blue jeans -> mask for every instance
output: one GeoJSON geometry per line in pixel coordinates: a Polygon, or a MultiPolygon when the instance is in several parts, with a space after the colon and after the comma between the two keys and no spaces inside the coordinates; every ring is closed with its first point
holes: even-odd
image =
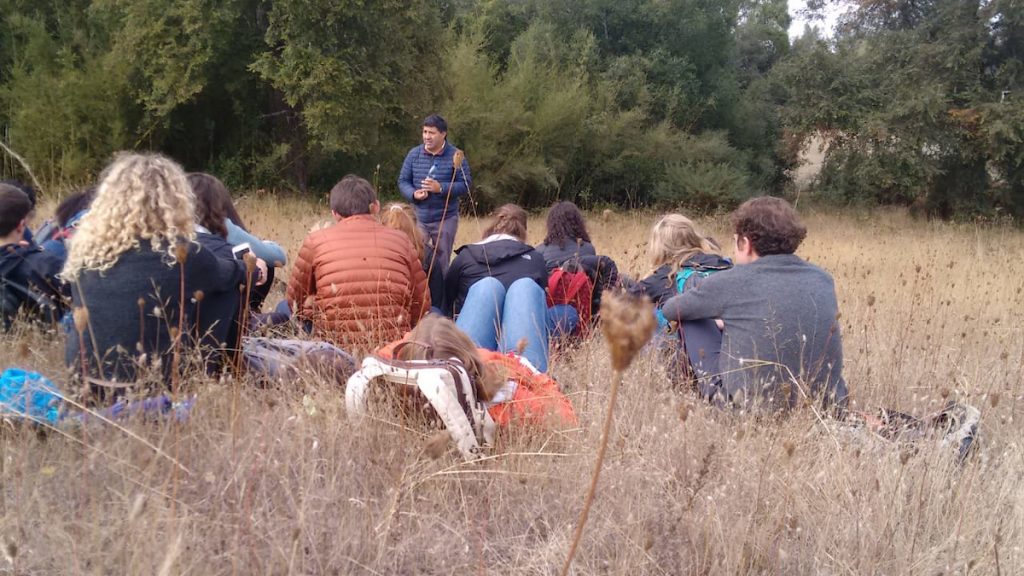
{"type": "Polygon", "coordinates": [[[547,310],[547,326],[549,334],[553,338],[565,338],[571,336],[578,326],[580,321],[578,312],[574,306],[566,304],[554,305],[547,310]]]}
{"type": "Polygon", "coordinates": [[[546,297],[543,289],[533,280],[525,278],[514,281],[507,290],[496,278],[488,277],[478,281],[471,286],[455,324],[468,335],[478,347],[504,352],[517,350],[520,341],[525,340],[526,344],[522,355],[541,372],[546,372],[548,367],[548,338],[546,297]]]}

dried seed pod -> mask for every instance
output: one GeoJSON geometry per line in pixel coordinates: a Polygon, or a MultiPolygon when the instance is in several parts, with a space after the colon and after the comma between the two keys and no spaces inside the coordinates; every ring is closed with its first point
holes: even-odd
{"type": "Polygon", "coordinates": [[[75,308],[72,314],[75,328],[78,332],[80,334],[84,333],[89,323],[89,311],[85,306],[81,307],[75,308]]]}
{"type": "Polygon", "coordinates": [[[623,293],[605,295],[602,301],[601,308],[602,331],[607,341],[611,354],[613,368],[620,371],[625,370],[652,336],[656,325],[656,321],[652,303],[648,297],[636,298],[623,293]]]}

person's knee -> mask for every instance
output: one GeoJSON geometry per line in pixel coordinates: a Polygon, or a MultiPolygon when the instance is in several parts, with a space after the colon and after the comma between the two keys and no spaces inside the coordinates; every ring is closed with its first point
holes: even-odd
{"type": "Polygon", "coordinates": [[[469,293],[479,292],[500,294],[500,295],[504,296],[506,292],[505,288],[500,281],[493,277],[486,277],[479,280],[472,285],[469,290],[469,293]]]}
{"type": "Polygon", "coordinates": [[[527,295],[544,295],[544,289],[533,280],[528,278],[520,278],[511,284],[508,289],[508,294],[527,295]]]}

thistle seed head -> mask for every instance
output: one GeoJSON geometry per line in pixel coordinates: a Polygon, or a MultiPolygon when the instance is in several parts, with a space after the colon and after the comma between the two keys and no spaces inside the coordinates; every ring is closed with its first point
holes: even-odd
{"type": "Polygon", "coordinates": [[[84,333],[89,323],[89,313],[86,307],[82,306],[82,307],[75,308],[72,314],[74,324],[76,331],[80,334],[84,333]]]}
{"type": "Polygon", "coordinates": [[[622,371],[629,366],[637,354],[650,339],[656,326],[656,321],[652,302],[646,297],[635,297],[622,293],[613,293],[605,296],[602,300],[601,308],[602,330],[611,352],[612,366],[615,370],[622,371]]]}
{"type": "Polygon", "coordinates": [[[187,242],[178,242],[175,246],[175,256],[177,264],[183,265],[187,262],[189,253],[188,246],[187,242]]]}

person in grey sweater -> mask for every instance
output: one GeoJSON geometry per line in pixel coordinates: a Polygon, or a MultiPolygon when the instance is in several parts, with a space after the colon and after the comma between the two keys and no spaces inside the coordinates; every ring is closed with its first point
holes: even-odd
{"type": "Polygon", "coordinates": [[[824,405],[842,409],[847,403],[848,390],[842,375],[843,354],[834,282],[829,273],[793,254],[807,233],[795,211],[784,199],[761,197],[746,201],[732,215],[735,237],[735,267],[710,276],[696,287],[668,300],[662,309],[667,320],[679,322],[702,319],[719,319],[723,334],[717,377],[701,385],[702,393],[716,403],[781,410],[794,407],[804,399],[820,400],[824,405]]]}

